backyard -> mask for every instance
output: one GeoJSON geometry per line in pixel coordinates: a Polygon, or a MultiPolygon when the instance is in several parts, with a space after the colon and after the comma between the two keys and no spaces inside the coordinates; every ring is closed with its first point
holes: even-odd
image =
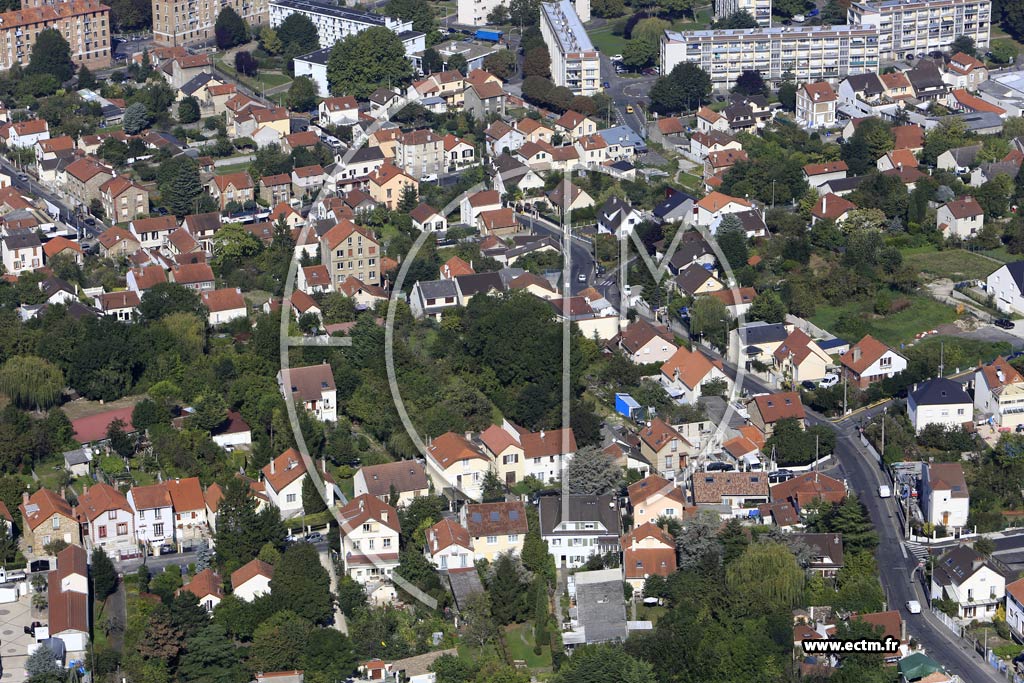
{"type": "MultiPolygon", "coordinates": [[[[882,316],[873,313],[873,301],[852,302],[839,306],[818,305],[815,314],[809,318],[814,324],[840,336],[844,333],[837,328],[837,322],[844,316],[856,316],[863,320],[865,331],[886,344],[896,345],[913,341],[917,333],[933,329],[940,325],[954,321],[957,316],[953,308],[928,297],[916,295],[906,297],[910,305],[902,310],[882,316]]],[[[849,335],[859,338],[859,334],[849,335]]]]}
{"type": "Polygon", "coordinates": [[[269,90],[273,88],[291,83],[292,79],[288,76],[280,72],[267,70],[258,72],[257,76],[253,78],[238,74],[233,65],[226,62],[219,56],[215,58],[217,69],[232,77],[237,79],[258,94],[262,94],[264,88],[269,90]]]}

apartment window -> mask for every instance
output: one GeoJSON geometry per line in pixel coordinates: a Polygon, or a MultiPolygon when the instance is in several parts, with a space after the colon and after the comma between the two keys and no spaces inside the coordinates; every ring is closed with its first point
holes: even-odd
{"type": "Polygon", "coordinates": [[[286,502],[291,503],[297,502],[296,501],[296,494],[287,494],[286,497],[286,502]]]}
{"type": "Polygon", "coordinates": [[[487,544],[496,544],[497,542],[497,537],[495,536],[487,536],[486,540],[487,544]]]}

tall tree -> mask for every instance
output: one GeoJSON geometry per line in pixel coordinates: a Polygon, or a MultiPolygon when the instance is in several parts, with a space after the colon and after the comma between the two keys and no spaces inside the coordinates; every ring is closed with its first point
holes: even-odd
{"type": "Polygon", "coordinates": [[[181,658],[179,673],[185,680],[201,683],[240,683],[244,678],[244,672],[240,666],[238,650],[229,637],[225,628],[221,625],[214,623],[208,625],[186,641],[185,652],[181,658]]]}
{"type": "Polygon", "coordinates": [[[723,547],[718,534],[721,524],[717,516],[707,513],[699,513],[697,517],[690,520],[676,535],[676,545],[679,556],[678,565],[681,570],[693,570],[702,566],[719,564],[723,553],[723,547]]]}
{"type": "Polygon", "coordinates": [[[31,51],[29,63],[25,70],[25,74],[48,74],[56,78],[61,84],[71,78],[74,73],[74,65],[71,58],[71,51],[69,43],[59,31],[48,27],[38,33],[31,51]]]}
{"type": "Polygon", "coordinates": [[[309,543],[295,543],[288,547],[275,567],[274,575],[270,583],[271,595],[277,602],[280,609],[291,609],[300,616],[317,624],[328,624],[333,616],[333,597],[330,592],[330,579],[326,570],[320,562],[319,553],[315,546],[309,543]]]}
{"type": "Polygon", "coordinates": [[[303,51],[309,51],[319,49],[319,35],[316,26],[308,16],[300,13],[292,13],[287,16],[275,30],[276,37],[280,42],[282,51],[288,51],[292,48],[303,51]]]}
{"type": "Polygon", "coordinates": [[[728,266],[734,271],[746,266],[749,254],[747,246],[747,238],[745,230],[739,218],[732,214],[726,214],[722,219],[716,231],[715,238],[724,257],[728,266]]]}
{"type": "Polygon", "coordinates": [[[429,33],[437,28],[433,10],[430,4],[417,0],[389,0],[386,6],[386,12],[388,16],[396,16],[405,21],[411,21],[413,30],[429,33]]]}
{"type": "Polygon", "coordinates": [[[148,111],[145,105],[139,102],[135,102],[127,107],[124,112],[123,121],[124,131],[130,134],[134,135],[139,133],[149,126],[150,120],[148,111]]]}
{"type": "Polygon", "coordinates": [[[9,358],[0,368],[0,392],[4,393],[14,404],[24,408],[32,408],[42,410],[58,403],[65,385],[64,377],[60,368],[46,360],[37,356],[22,355],[9,358]]]}
{"type": "Polygon", "coordinates": [[[57,656],[49,645],[44,642],[39,645],[25,661],[25,672],[30,683],[57,683],[63,680],[63,669],[57,661],[57,656]]]}
{"type": "Polygon", "coordinates": [[[566,491],[571,494],[602,494],[612,492],[622,478],[622,471],[611,456],[598,447],[587,447],[578,450],[567,466],[565,474],[566,479],[565,484],[566,491]]]}
{"type": "Polygon", "coordinates": [[[412,76],[411,64],[406,57],[403,44],[394,32],[384,27],[374,27],[357,34],[348,36],[334,45],[327,66],[328,81],[332,94],[345,94],[364,99],[381,86],[395,88],[405,85],[412,76]]]}
{"type": "Polygon", "coordinates": [[[251,497],[247,481],[237,477],[231,477],[223,486],[224,495],[218,510],[215,548],[218,564],[236,569],[253,559],[267,540],[260,531],[259,516],[256,510],[256,501],[251,497]]]}
{"type": "Polygon", "coordinates": [[[961,35],[954,39],[949,46],[949,52],[952,56],[958,53],[963,53],[972,57],[976,55],[976,45],[974,40],[972,37],[965,35],[961,35]]]}
{"type": "Polygon", "coordinates": [[[756,321],[762,321],[770,323],[779,323],[784,322],[787,311],[786,307],[778,293],[772,290],[766,290],[757,296],[751,306],[749,319],[756,321]]]}
{"type": "Polygon", "coordinates": [[[177,112],[179,122],[185,124],[194,123],[200,119],[200,112],[198,100],[192,95],[185,97],[179,102],[177,112]]]}
{"type": "Polygon", "coordinates": [[[116,569],[102,547],[97,546],[93,549],[91,557],[91,574],[94,595],[97,600],[104,600],[116,590],[118,581],[116,569]]]}
{"type": "Polygon", "coordinates": [[[492,566],[488,588],[492,600],[491,609],[495,621],[500,625],[506,625],[519,620],[526,612],[527,607],[526,599],[528,580],[526,571],[522,566],[517,556],[511,553],[501,553],[492,566]]]}
{"type": "Polygon", "coordinates": [[[177,216],[183,216],[196,212],[199,198],[203,193],[203,187],[199,173],[199,168],[195,160],[182,156],[186,161],[175,164],[176,172],[167,182],[160,182],[161,196],[168,208],[177,216]]]}
{"type": "Polygon", "coordinates": [[[684,62],[675,66],[669,74],[659,77],[653,85],[650,92],[651,108],[660,114],[672,114],[696,108],[707,101],[711,91],[711,77],[697,65],[691,62],[684,62]]]}
{"type": "Polygon", "coordinates": [[[303,513],[306,515],[315,514],[326,510],[327,506],[322,496],[310,476],[306,476],[303,481],[302,490],[302,497],[303,513]]]}
{"type": "Polygon", "coordinates": [[[230,6],[224,6],[219,13],[216,20],[214,29],[217,48],[226,49],[245,43],[248,39],[248,29],[242,17],[230,6]]]}
{"type": "Polygon", "coordinates": [[[761,95],[767,92],[768,88],[759,71],[755,70],[744,70],[737,79],[731,92],[749,96],[754,95],[761,95]]]}
{"type": "Polygon", "coordinates": [[[306,76],[298,76],[294,80],[289,88],[287,95],[287,105],[290,110],[300,112],[307,112],[315,109],[317,102],[317,91],[316,86],[310,78],[306,76]]]}
{"type": "Polygon", "coordinates": [[[786,546],[773,543],[757,543],[748,547],[743,554],[726,568],[726,584],[740,606],[767,613],[776,610],[788,610],[798,604],[803,595],[805,576],[804,571],[786,546]]]}
{"type": "Polygon", "coordinates": [[[302,656],[313,629],[311,622],[288,609],[278,612],[258,626],[254,634],[250,665],[260,671],[278,671],[299,669],[302,664],[302,656]]]}

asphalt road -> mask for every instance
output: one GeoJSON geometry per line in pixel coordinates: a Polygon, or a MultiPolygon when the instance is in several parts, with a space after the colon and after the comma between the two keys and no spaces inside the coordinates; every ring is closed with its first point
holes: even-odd
{"type": "MultiPolygon", "coordinates": [[[[574,295],[594,284],[594,262],[589,245],[578,238],[572,237],[570,243],[570,263],[571,277],[570,290],[574,295]],[[582,274],[583,280],[579,280],[582,274]]],[[[561,243],[563,236],[563,231],[561,227],[544,219],[522,214],[517,214],[517,220],[521,225],[528,226],[533,233],[551,237],[561,243]]]]}
{"type": "Polygon", "coordinates": [[[647,94],[657,76],[633,76],[625,78],[616,73],[613,64],[607,55],[601,54],[601,62],[602,82],[608,82],[609,86],[605,89],[605,93],[613,100],[617,121],[626,125],[646,139],[646,126],[644,117],[649,101],[647,94]],[[629,113],[625,108],[630,105],[634,107],[633,113],[629,113]]]}
{"type": "Polygon", "coordinates": [[[98,220],[94,226],[88,226],[77,217],[73,209],[66,201],[50,191],[48,187],[40,184],[30,176],[24,181],[18,178],[20,171],[5,158],[0,157],[0,169],[12,176],[12,183],[15,188],[45,199],[57,207],[60,212],[60,219],[73,227],[79,229],[83,237],[96,237],[103,231],[104,227],[98,220]]]}

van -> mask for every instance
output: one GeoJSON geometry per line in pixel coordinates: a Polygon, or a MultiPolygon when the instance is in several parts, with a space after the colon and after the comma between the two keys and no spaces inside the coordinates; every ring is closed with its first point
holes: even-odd
{"type": "Polygon", "coordinates": [[[892,497],[891,487],[887,485],[881,485],[879,488],[879,497],[885,499],[883,498],[888,498],[892,497]]]}

